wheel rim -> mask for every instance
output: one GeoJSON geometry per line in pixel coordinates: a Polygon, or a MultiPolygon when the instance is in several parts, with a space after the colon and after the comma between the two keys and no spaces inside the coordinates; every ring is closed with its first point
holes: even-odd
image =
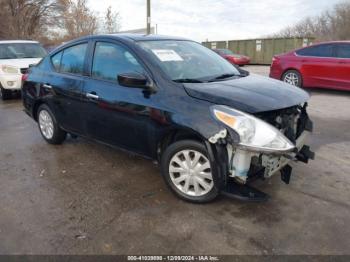
{"type": "Polygon", "coordinates": [[[297,86],[299,85],[299,78],[297,74],[292,72],[290,72],[286,74],[284,78],[284,82],[288,83],[292,85],[297,86]]]}
{"type": "Polygon", "coordinates": [[[49,113],[45,110],[41,110],[39,114],[39,123],[40,129],[42,133],[45,138],[50,139],[53,137],[54,130],[53,126],[53,122],[52,118],[49,113]]]}
{"type": "Polygon", "coordinates": [[[169,168],[169,172],[172,183],[183,193],[190,196],[201,196],[206,194],[213,188],[214,184],[212,176],[210,163],[207,157],[201,153],[195,150],[182,150],[174,155],[170,161],[169,168]]]}

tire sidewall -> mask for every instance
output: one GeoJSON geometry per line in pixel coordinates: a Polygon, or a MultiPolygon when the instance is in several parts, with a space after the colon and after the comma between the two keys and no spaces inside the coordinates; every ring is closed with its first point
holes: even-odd
{"type": "Polygon", "coordinates": [[[215,182],[214,173],[216,169],[212,167],[212,161],[210,161],[207,150],[203,144],[199,142],[191,140],[184,140],[180,141],[174,143],[167,147],[163,154],[161,158],[161,171],[165,181],[168,187],[179,197],[184,200],[195,203],[204,203],[209,202],[213,200],[217,197],[219,191],[217,186],[215,182]],[[175,154],[183,150],[195,150],[201,153],[208,158],[210,162],[213,179],[214,186],[207,194],[200,196],[190,196],[185,194],[178,189],[174,184],[171,179],[169,172],[169,167],[170,161],[175,154]]]}
{"type": "Polygon", "coordinates": [[[1,86],[0,87],[0,94],[1,100],[5,100],[9,99],[9,95],[10,97],[9,93],[11,93],[5,89],[1,86]]]}
{"type": "Polygon", "coordinates": [[[53,144],[57,144],[59,139],[60,140],[61,140],[60,135],[60,131],[62,132],[59,127],[58,123],[55,117],[50,108],[45,104],[43,104],[39,106],[37,113],[37,121],[40,132],[42,136],[48,143],[53,144]],[[40,112],[42,111],[45,110],[49,114],[52,119],[53,123],[53,135],[50,139],[46,138],[42,131],[40,127],[39,118],[40,112]]]}
{"type": "Polygon", "coordinates": [[[289,73],[293,73],[297,75],[298,79],[298,85],[296,87],[302,88],[303,84],[303,80],[301,75],[300,72],[299,72],[296,70],[287,70],[283,75],[282,77],[282,81],[286,83],[285,81],[284,81],[287,74],[289,73]]]}

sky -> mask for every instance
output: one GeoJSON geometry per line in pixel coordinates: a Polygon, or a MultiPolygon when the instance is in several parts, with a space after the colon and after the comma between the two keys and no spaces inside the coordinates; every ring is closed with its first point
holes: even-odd
{"type": "MultiPolygon", "coordinates": [[[[324,11],[329,10],[337,3],[350,0],[151,0],[151,22],[154,27],[157,23],[157,33],[165,35],[180,36],[192,39],[201,42],[207,40],[212,41],[256,38],[274,33],[286,27],[294,24],[305,17],[317,15],[324,11]]],[[[128,30],[146,27],[146,0],[89,0],[89,5],[92,10],[102,15],[110,4],[113,10],[119,12],[121,17],[121,30],[128,30]]]]}

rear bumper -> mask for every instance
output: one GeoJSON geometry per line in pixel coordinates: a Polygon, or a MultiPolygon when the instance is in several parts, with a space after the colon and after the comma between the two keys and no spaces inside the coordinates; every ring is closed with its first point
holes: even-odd
{"type": "Polygon", "coordinates": [[[278,67],[271,65],[270,70],[269,77],[272,78],[279,80],[281,80],[282,76],[282,70],[278,67]]]}

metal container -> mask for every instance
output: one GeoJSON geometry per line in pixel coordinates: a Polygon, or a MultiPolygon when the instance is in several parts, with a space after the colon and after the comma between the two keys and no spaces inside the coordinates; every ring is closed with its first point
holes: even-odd
{"type": "Polygon", "coordinates": [[[212,49],[219,48],[227,48],[235,53],[245,55],[251,57],[251,64],[271,64],[272,58],[274,55],[284,53],[296,49],[310,45],[313,42],[314,38],[264,38],[260,39],[239,40],[221,41],[217,41],[203,42],[202,44],[207,47],[212,49]]]}

